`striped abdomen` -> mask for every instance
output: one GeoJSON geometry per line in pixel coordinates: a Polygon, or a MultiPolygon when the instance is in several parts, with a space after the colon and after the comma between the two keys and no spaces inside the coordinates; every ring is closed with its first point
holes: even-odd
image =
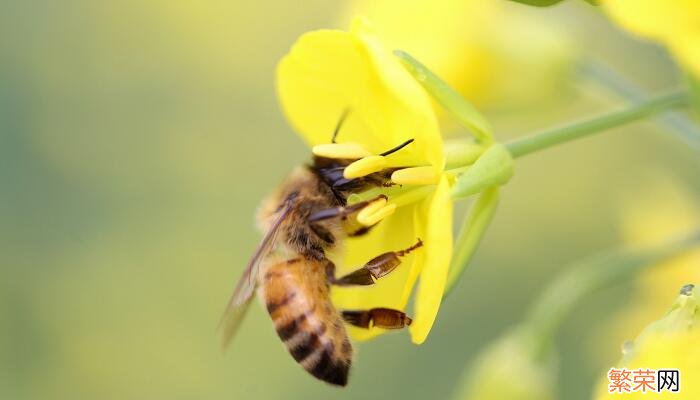
{"type": "Polygon", "coordinates": [[[352,348],[340,316],[330,301],[324,262],[298,257],[289,260],[273,263],[267,266],[261,277],[261,294],[280,338],[284,342],[294,359],[314,376],[329,383],[342,386],[346,385],[352,357],[352,348]]]}

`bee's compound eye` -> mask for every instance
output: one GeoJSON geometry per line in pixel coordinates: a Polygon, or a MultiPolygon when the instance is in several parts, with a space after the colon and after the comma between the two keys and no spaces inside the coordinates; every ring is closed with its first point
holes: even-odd
{"type": "Polygon", "coordinates": [[[360,159],[372,155],[372,154],[361,145],[357,143],[333,143],[329,144],[323,144],[317,145],[312,148],[312,152],[315,156],[333,159],[360,159]]]}

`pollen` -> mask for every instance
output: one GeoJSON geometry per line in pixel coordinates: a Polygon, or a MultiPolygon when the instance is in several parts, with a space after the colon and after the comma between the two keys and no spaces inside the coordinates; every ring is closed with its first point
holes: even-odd
{"type": "Polygon", "coordinates": [[[357,221],[361,224],[368,227],[374,225],[379,222],[383,219],[394,213],[397,207],[396,204],[387,204],[379,208],[371,210],[373,213],[365,212],[370,206],[367,207],[360,212],[357,217],[357,221]]]}
{"type": "Polygon", "coordinates": [[[347,179],[352,179],[361,177],[380,171],[386,167],[387,163],[385,157],[377,155],[371,155],[362,158],[348,165],[344,170],[344,177],[347,179]]]}
{"type": "Polygon", "coordinates": [[[439,175],[433,166],[424,166],[422,167],[416,167],[401,169],[392,173],[391,180],[395,183],[401,185],[429,185],[437,183],[439,175]]]}
{"type": "Polygon", "coordinates": [[[372,154],[361,145],[357,143],[331,143],[329,144],[323,144],[317,145],[312,148],[312,153],[317,156],[334,159],[360,159],[364,157],[369,156],[372,154]]]}

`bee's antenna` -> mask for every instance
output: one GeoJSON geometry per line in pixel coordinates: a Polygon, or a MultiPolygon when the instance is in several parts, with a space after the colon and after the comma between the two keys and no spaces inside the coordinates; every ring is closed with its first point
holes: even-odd
{"type": "Polygon", "coordinates": [[[380,154],[382,156],[386,156],[391,154],[401,149],[414,141],[415,139],[412,138],[393,148],[380,154]]]}
{"type": "Polygon", "coordinates": [[[341,116],[336,126],[332,136],[331,143],[336,143],[336,139],[340,130],[346,119],[349,113],[350,109],[346,108],[341,115],[341,116]]]}

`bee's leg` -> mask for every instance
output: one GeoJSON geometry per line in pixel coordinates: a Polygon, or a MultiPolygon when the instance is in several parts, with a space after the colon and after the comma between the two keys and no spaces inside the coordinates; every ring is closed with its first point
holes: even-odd
{"type": "Polygon", "coordinates": [[[343,207],[338,207],[323,209],[312,213],[307,219],[308,223],[313,223],[333,218],[346,219],[350,215],[361,210],[373,202],[382,198],[386,199],[386,196],[380,194],[374,198],[343,207]]]}
{"type": "Polygon", "coordinates": [[[348,232],[346,228],[346,233],[348,237],[357,237],[362,236],[370,232],[371,229],[375,227],[378,223],[375,224],[370,226],[361,226],[358,228],[354,230],[348,232]]]}
{"type": "Polygon", "coordinates": [[[412,319],[403,312],[398,310],[386,308],[373,308],[368,310],[342,310],[342,316],[343,320],[348,323],[355,326],[367,329],[373,326],[385,329],[400,329],[412,324],[412,319]]]}
{"type": "Polygon", "coordinates": [[[374,284],[376,280],[392,272],[401,262],[399,258],[422,246],[422,242],[419,238],[417,243],[410,247],[403,250],[384,253],[376,257],[369,261],[362,267],[340,278],[337,278],[329,276],[329,282],[339,286],[366,285],[370,285],[374,284]]]}

